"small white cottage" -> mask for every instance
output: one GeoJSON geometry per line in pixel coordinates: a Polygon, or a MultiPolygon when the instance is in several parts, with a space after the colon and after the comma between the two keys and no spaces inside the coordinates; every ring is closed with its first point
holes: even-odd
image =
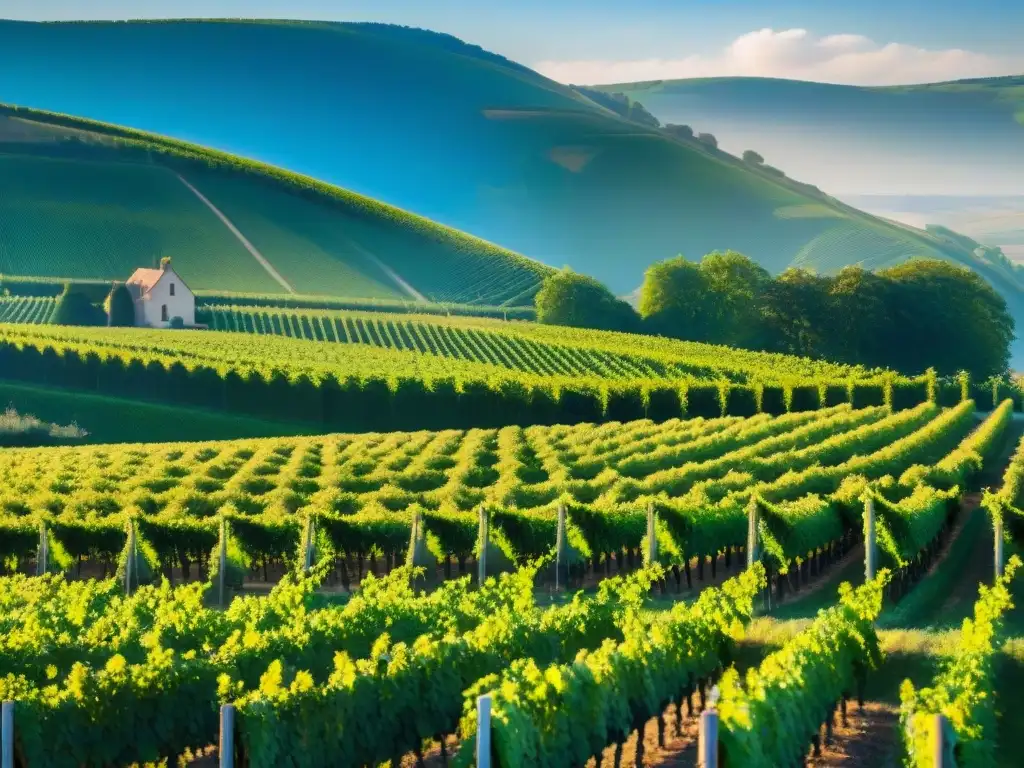
{"type": "Polygon", "coordinates": [[[133,298],[135,307],[135,325],[139,327],[169,327],[173,318],[180,317],[185,327],[195,325],[195,297],[193,293],[170,265],[170,259],[164,259],[159,269],[140,268],[127,280],[126,285],[133,298]]]}

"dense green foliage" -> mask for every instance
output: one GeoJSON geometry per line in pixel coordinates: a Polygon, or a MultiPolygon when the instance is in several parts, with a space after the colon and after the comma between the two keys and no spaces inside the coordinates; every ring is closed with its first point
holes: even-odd
{"type": "Polygon", "coordinates": [[[715,589],[706,590],[693,604],[680,603],[648,623],[635,619],[626,625],[622,642],[607,641],[595,650],[578,654],[573,662],[546,666],[528,658],[516,661],[509,669],[482,679],[470,690],[461,726],[462,746],[456,759],[456,766],[475,766],[473,745],[477,728],[474,695],[489,693],[492,701],[491,720],[492,754],[502,768],[582,766],[593,756],[599,761],[606,745],[623,743],[629,735],[674,702],[679,706],[693,694],[696,681],[707,679],[728,662],[754,611],[754,599],[764,584],[763,568],[756,566],[715,589]]]}
{"type": "Polygon", "coordinates": [[[564,269],[545,278],[535,298],[536,316],[538,322],[547,324],[620,331],[634,331],[639,324],[637,314],[628,303],[618,299],[604,286],[592,278],[564,269]]]}
{"type": "Polygon", "coordinates": [[[719,764],[725,768],[768,768],[797,764],[806,756],[809,744],[820,731],[822,723],[831,719],[839,700],[863,689],[866,675],[881,662],[881,652],[873,624],[882,610],[883,594],[889,573],[883,571],[872,581],[853,591],[848,583],[842,586],[838,605],[820,612],[810,626],[743,676],[734,669],[727,670],[720,682],[721,698],[718,704],[721,731],[719,764]]]}
{"type": "Polygon", "coordinates": [[[651,330],[678,338],[777,351],[917,373],[933,366],[942,376],[968,369],[977,380],[1006,374],[1015,324],[1002,297],[976,273],[948,262],[919,259],[875,273],[849,266],[833,276],[820,276],[801,269],[790,269],[773,278],[748,258],[732,252],[708,254],[698,265],[680,257],[649,267],[641,293],[640,313],[651,330]]]}
{"type": "MultiPolygon", "coordinates": [[[[17,753],[21,761],[52,766],[146,763],[179,756],[187,749],[202,749],[216,740],[217,703],[239,699],[241,736],[253,765],[278,764],[274,744],[287,745],[289,725],[299,734],[312,723],[308,706],[301,709],[302,718],[291,722],[290,698],[309,699],[315,684],[339,706],[347,697],[360,707],[321,707],[321,718],[366,717],[375,727],[362,730],[367,738],[354,738],[348,728],[336,729],[346,748],[367,758],[346,764],[377,763],[418,746],[406,723],[406,708],[423,704],[414,687],[425,671],[403,676],[402,669],[428,647],[456,643],[462,654],[446,656],[449,686],[434,678],[431,719],[453,730],[461,710],[463,689],[486,670],[533,651],[544,662],[617,636],[616,626],[627,612],[635,613],[648,574],[612,580],[593,598],[578,597],[566,606],[543,609],[532,598],[533,567],[468,592],[468,579],[453,580],[429,596],[410,589],[410,570],[401,568],[382,580],[368,577],[357,595],[343,606],[332,606],[313,593],[323,574],[283,581],[267,598],[239,598],[224,612],[203,607],[204,583],[172,590],[167,585],[142,588],[126,598],[115,581],[67,583],[56,577],[0,579],[3,637],[0,647],[0,695],[18,704],[17,753]],[[390,693],[402,690],[412,694],[404,704],[390,693]],[[359,685],[351,691],[353,672],[359,685]]],[[[340,752],[313,748],[305,760],[333,760],[340,752]]]]}
{"type": "MultiPolygon", "coordinates": [[[[279,337],[258,337],[252,334],[134,329],[98,329],[11,325],[0,328],[0,376],[26,382],[231,411],[264,418],[305,421],[339,429],[392,429],[572,423],[645,418],[660,420],[682,416],[744,415],[806,410],[847,401],[857,406],[891,404],[899,410],[936,396],[941,404],[951,401],[930,375],[912,379],[791,357],[654,339],[635,357],[635,336],[541,325],[502,325],[531,339],[557,342],[556,352],[574,363],[541,375],[499,365],[358,344],[324,344],[279,337]],[[622,360],[640,373],[615,373],[622,360]]],[[[512,365],[500,342],[493,349],[512,365]]],[[[955,391],[953,402],[967,396],[955,391]]]]}
{"type": "Polygon", "coordinates": [[[94,326],[104,324],[104,312],[90,301],[89,297],[83,292],[73,289],[69,284],[56,300],[49,321],[52,325],[73,326],[94,326]]]}
{"type": "MultiPolygon", "coordinates": [[[[534,599],[535,565],[471,593],[467,578],[448,580],[431,595],[412,593],[407,568],[378,581],[369,575],[344,607],[335,607],[312,591],[329,571],[376,556],[398,563],[414,518],[426,525],[426,545],[439,559],[464,558],[476,549],[477,506],[489,510],[492,543],[521,564],[549,554],[555,539],[554,503],[567,505],[570,549],[588,562],[633,561],[646,536],[645,511],[654,504],[660,561],[673,567],[726,550],[740,562],[750,501],[765,504],[765,548],[781,563],[812,555],[850,531],[845,487],[984,449],[988,439],[969,435],[973,403],[941,413],[930,403],[899,413],[844,407],[784,416],[432,433],[348,435],[227,442],[18,450],[0,453],[0,558],[8,567],[33,561],[42,528],[47,531],[49,570],[67,570],[80,560],[105,562],[123,580],[131,553],[139,583],[180,564],[184,579],[198,563],[200,584],[133,588],[122,598],[120,581],[64,583],[60,577],[0,578],[0,696],[17,701],[17,754],[30,764],[74,741],[80,761],[121,763],[171,758],[215,740],[217,702],[234,701],[239,709],[239,736],[252,766],[277,765],[283,755],[300,755],[300,765],[375,764],[399,757],[458,728],[465,743],[458,760],[471,760],[475,695],[492,692],[494,741],[503,765],[580,765],[674,703],[678,706],[728,662],[765,579],[760,566],[667,611],[642,610],[646,592],[666,574],[657,566],[603,581],[597,593],[542,609],[534,599]],[[236,598],[226,611],[205,609],[221,540],[227,551],[229,588],[270,559],[301,569],[309,529],[311,578],[288,577],[265,598],[236,598]]],[[[725,759],[750,748],[770,764],[799,748],[874,660],[872,622],[881,583],[850,595],[748,676],[745,689],[729,672],[721,683],[725,759]],[[792,686],[794,674],[814,685],[792,686]],[[782,717],[787,727],[761,727],[782,717]]]]}
{"type": "Polygon", "coordinates": [[[133,327],[135,323],[135,312],[134,301],[128,289],[124,283],[115,283],[106,301],[107,325],[111,327],[133,327]]]}
{"type": "Polygon", "coordinates": [[[890,416],[881,408],[852,411],[847,406],[783,416],[556,427],[331,436],[208,443],[181,443],[8,451],[0,457],[0,510],[17,526],[42,517],[53,530],[52,539],[96,558],[110,561],[122,548],[125,519],[145,510],[144,524],[163,532],[153,543],[162,566],[195,560],[217,540],[216,512],[227,510],[235,537],[254,562],[296,551],[303,515],[313,516],[335,550],[356,557],[402,551],[408,543],[412,514],[423,511],[430,549],[440,558],[464,558],[474,547],[479,505],[490,508],[496,543],[511,560],[519,562],[545,554],[553,542],[556,506],[567,506],[571,544],[589,563],[610,562],[614,553],[638,551],[645,533],[644,514],[651,503],[659,513],[659,538],[667,562],[681,563],[695,556],[712,555],[745,544],[748,506],[753,498],[764,506],[766,551],[780,569],[843,536],[859,513],[860,500],[845,492],[850,476],[869,481],[942,460],[971,429],[973,403],[942,412],[928,404],[890,416]]]}
{"type": "Polygon", "coordinates": [[[1006,565],[1003,576],[991,587],[980,585],[980,598],[975,605],[973,618],[965,619],[953,656],[941,662],[941,669],[930,688],[916,689],[908,679],[901,686],[901,722],[906,766],[921,768],[934,765],[934,714],[946,715],[948,726],[945,758],[953,765],[969,768],[994,765],[996,750],[996,700],[993,694],[995,688],[997,655],[1003,641],[1002,628],[1005,613],[1013,607],[1009,586],[1021,564],[1020,557],[1014,556],[1006,565]]]}

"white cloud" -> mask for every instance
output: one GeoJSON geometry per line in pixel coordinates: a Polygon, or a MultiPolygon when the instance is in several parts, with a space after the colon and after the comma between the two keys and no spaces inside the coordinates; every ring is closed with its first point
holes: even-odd
{"type": "Polygon", "coordinates": [[[544,61],[534,66],[540,73],[563,83],[590,84],[721,76],[759,76],[862,85],[885,85],[943,81],[964,78],[1024,73],[1024,56],[998,56],[958,49],[927,49],[900,43],[880,44],[858,34],[838,34],[816,37],[804,29],[776,30],[765,28],[741,35],[715,56],[692,55],[671,59],[544,61]]]}

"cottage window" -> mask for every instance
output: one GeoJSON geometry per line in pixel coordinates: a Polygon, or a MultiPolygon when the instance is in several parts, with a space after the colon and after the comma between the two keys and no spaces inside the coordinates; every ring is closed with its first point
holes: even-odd
{"type": "Polygon", "coordinates": [[[172,281],[169,286],[169,295],[174,297],[175,293],[175,285],[172,281]]]}
{"type": "Polygon", "coordinates": [[[166,304],[161,306],[161,320],[164,322],[170,321],[169,320],[168,306],[166,304]]]}

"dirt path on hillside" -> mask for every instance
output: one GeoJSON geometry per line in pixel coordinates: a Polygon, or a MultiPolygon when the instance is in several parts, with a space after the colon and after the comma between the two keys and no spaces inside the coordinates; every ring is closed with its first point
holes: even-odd
{"type": "Polygon", "coordinates": [[[222,212],[207,198],[187,180],[180,174],[176,174],[181,182],[203,203],[208,207],[265,270],[276,281],[289,293],[296,294],[295,290],[262,254],[243,234],[226,215],[222,212]]]}

